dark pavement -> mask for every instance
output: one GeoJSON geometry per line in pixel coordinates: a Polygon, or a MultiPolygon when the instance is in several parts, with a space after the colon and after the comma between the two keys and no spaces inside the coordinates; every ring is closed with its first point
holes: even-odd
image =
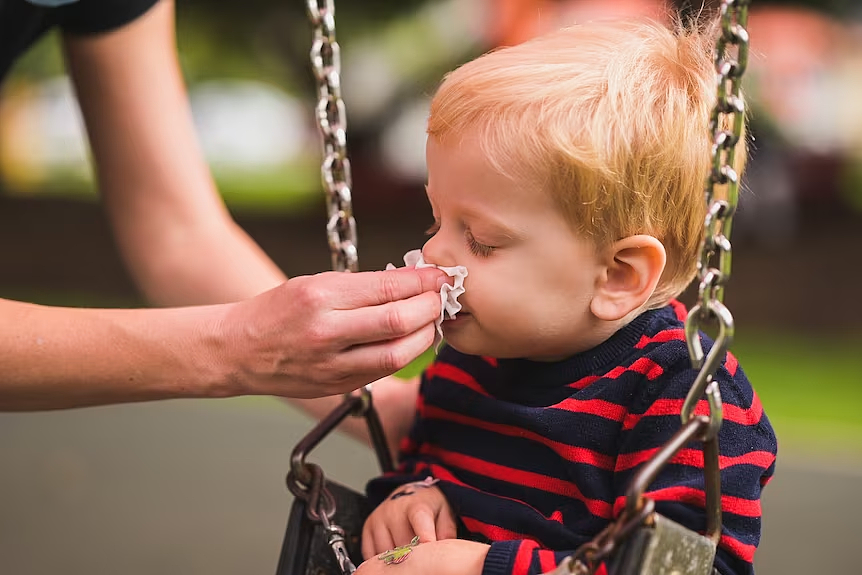
{"type": "MultiPolygon", "coordinates": [[[[291,448],[312,422],[274,399],[242,399],[238,400],[182,401],[39,414],[0,414],[0,572],[4,575],[189,575],[273,574],[276,565],[290,500],[283,481],[291,448]]],[[[756,562],[759,575],[786,575],[814,573],[858,573],[858,517],[862,516],[862,463],[833,458],[829,464],[786,449],[779,459],[779,472],[764,494],[765,535],[756,562]]],[[[332,477],[359,489],[376,471],[373,455],[351,439],[332,437],[312,455],[332,477]]]]}

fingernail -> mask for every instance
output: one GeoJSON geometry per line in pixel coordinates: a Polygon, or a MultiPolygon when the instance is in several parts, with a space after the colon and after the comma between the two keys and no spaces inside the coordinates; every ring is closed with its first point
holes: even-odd
{"type": "Polygon", "coordinates": [[[437,284],[437,288],[438,290],[442,288],[442,286],[448,283],[450,278],[448,276],[445,276],[438,278],[437,284]]]}

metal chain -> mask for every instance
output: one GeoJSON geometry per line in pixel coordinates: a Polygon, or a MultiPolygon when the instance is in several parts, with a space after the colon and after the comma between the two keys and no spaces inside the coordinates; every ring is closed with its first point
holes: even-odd
{"type": "Polygon", "coordinates": [[[700,257],[696,267],[699,284],[697,304],[689,312],[685,327],[687,344],[693,366],[699,372],[683,406],[681,417],[684,424],[693,419],[696,405],[707,391],[710,408],[710,423],[705,440],[716,436],[722,422],[721,399],[717,385],[712,384],[712,378],[724,359],[733,336],[734,324],[732,315],[723,303],[724,287],[731,274],[731,244],[729,239],[732,219],[737,206],[739,187],[739,175],[735,170],[737,145],[743,136],[745,113],[745,103],[742,97],[742,78],[748,64],[749,38],[746,27],[750,0],[723,0],[721,6],[721,32],[716,44],[717,100],[710,119],[710,129],[712,137],[712,165],[705,187],[705,200],[707,207],[700,257]],[[717,324],[719,332],[712,349],[705,359],[698,332],[708,323],[717,324]],[[725,198],[720,199],[718,191],[722,186],[726,191],[725,198]]]}
{"type": "MultiPolygon", "coordinates": [[[[307,0],[307,12],[313,28],[313,37],[310,58],[317,86],[318,100],[315,111],[319,131],[322,137],[323,157],[321,168],[322,182],[327,196],[328,210],[327,233],[332,259],[332,268],[336,271],[358,271],[358,258],[355,220],[352,211],[351,174],[347,151],[347,130],[345,106],[341,96],[340,63],[340,47],[336,40],[334,0],[307,0]]],[[[294,496],[306,501],[306,515],[312,521],[322,526],[342,575],[350,575],[356,571],[345,545],[344,530],[333,521],[336,511],[335,499],[326,486],[323,471],[317,464],[304,462],[304,456],[310,447],[303,444],[310,440],[312,448],[328,431],[319,433],[322,422],[312,431],[311,438],[305,438],[294,450],[291,469],[287,477],[287,486],[294,496]]],[[[345,404],[333,420],[332,427],[346,415],[349,405],[345,404]]],[[[325,421],[329,421],[334,415],[330,415],[325,421]]],[[[371,400],[364,400],[369,406],[371,400]]]]}
{"type": "Polygon", "coordinates": [[[321,525],[327,538],[327,544],[333,553],[342,575],[350,575],[355,572],[356,568],[349,556],[345,542],[345,531],[333,521],[336,510],[336,504],[333,495],[326,487],[324,474],[320,466],[312,463],[303,463],[303,468],[310,478],[307,485],[302,483],[293,469],[288,473],[286,481],[287,487],[294,496],[305,501],[306,505],[306,516],[312,521],[321,525]]]}
{"type": "Polygon", "coordinates": [[[313,40],[310,56],[317,86],[318,100],[316,111],[318,126],[323,142],[322,180],[328,201],[328,213],[327,232],[332,259],[332,268],[337,271],[358,271],[358,258],[356,226],[352,210],[352,186],[350,164],[347,155],[347,128],[345,107],[341,94],[341,78],[340,48],[336,38],[334,0],[307,0],[307,10],[313,29],[313,40]]]}

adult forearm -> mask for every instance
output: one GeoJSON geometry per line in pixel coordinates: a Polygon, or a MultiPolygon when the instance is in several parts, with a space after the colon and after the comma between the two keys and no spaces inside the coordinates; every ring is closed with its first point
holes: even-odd
{"type": "Polygon", "coordinates": [[[132,276],[151,303],[168,306],[217,303],[245,299],[271,288],[285,280],[283,275],[257,245],[234,223],[218,195],[196,137],[193,120],[179,68],[173,34],[173,2],[161,2],[135,22],[109,33],[93,36],[66,36],[65,41],[67,60],[75,84],[93,152],[100,191],[121,252],[132,276]]]}
{"type": "MultiPolygon", "coordinates": [[[[284,282],[287,278],[250,237],[230,219],[221,221],[193,224],[185,227],[179,226],[171,233],[163,233],[144,225],[127,228],[120,242],[128,266],[139,288],[151,304],[161,306],[201,305],[237,301],[255,296],[284,282]]],[[[145,212],[141,216],[142,221],[159,222],[158,218],[147,219],[145,212]]]]}
{"type": "Polygon", "coordinates": [[[229,378],[222,374],[216,360],[220,346],[216,308],[208,307],[153,310],[92,310],[47,307],[4,300],[0,301],[0,410],[44,410],[171,398],[228,396],[234,393],[229,378]]]}
{"type": "Polygon", "coordinates": [[[308,398],[330,396],[347,392],[399,370],[431,345],[434,334],[433,320],[439,313],[439,282],[444,281],[437,270],[407,270],[350,274],[333,272],[297,277],[255,297],[240,302],[196,307],[125,310],[92,310],[46,307],[0,299],[0,409],[30,410],[185,397],[223,397],[242,394],[308,398]]]}

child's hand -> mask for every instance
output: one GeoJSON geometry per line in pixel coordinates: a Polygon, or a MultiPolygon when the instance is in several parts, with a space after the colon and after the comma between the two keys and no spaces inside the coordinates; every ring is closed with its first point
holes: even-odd
{"type": "Polygon", "coordinates": [[[442,491],[432,484],[436,482],[430,478],[424,481],[406,484],[394,491],[366,520],[362,535],[362,548],[363,556],[366,560],[395,547],[408,544],[414,536],[418,536],[421,542],[432,542],[444,539],[453,539],[457,537],[457,531],[454,516],[442,491]]]}
{"type": "Polygon", "coordinates": [[[477,542],[453,539],[420,544],[411,549],[410,554],[402,560],[400,565],[388,565],[382,560],[376,557],[372,557],[360,565],[355,575],[391,575],[400,569],[402,573],[412,575],[481,575],[489,546],[477,542]]]}

